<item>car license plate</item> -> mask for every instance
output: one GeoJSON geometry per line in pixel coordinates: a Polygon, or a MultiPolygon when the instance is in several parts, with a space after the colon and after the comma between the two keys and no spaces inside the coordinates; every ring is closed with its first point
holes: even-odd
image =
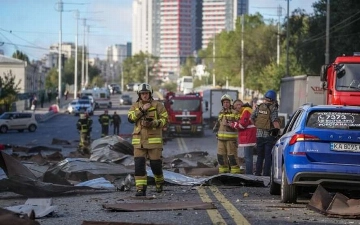
{"type": "Polygon", "coordinates": [[[182,126],[182,129],[190,129],[192,127],[190,126],[182,126]]]}
{"type": "Polygon", "coordinates": [[[331,143],[331,150],[336,151],[345,151],[360,152],[360,144],[348,143],[331,143]]]}

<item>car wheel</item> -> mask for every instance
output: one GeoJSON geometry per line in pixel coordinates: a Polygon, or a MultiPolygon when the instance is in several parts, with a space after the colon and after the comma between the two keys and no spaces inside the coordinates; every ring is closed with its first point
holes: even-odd
{"type": "Polygon", "coordinates": [[[281,191],[281,202],[284,203],[296,203],[297,198],[296,187],[295,185],[288,184],[287,177],[286,179],[285,172],[285,167],[283,166],[282,170],[282,174],[281,191]]]}
{"type": "Polygon", "coordinates": [[[4,125],[0,127],[0,132],[2,133],[6,133],[8,130],[7,126],[4,125]]]}
{"type": "Polygon", "coordinates": [[[23,131],[24,133],[24,129],[19,129],[18,132],[22,133],[23,131]]]}
{"type": "Polygon", "coordinates": [[[29,132],[35,132],[37,128],[38,127],[34,124],[31,124],[31,126],[30,124],[28,128],[29,132]]]}
{"type": "Polygon", "coordinates": [[[276,183],[275,184],[274,177],[274,166],[272,165],[270,177],[270,194],[273,195],[280,195],[281,191],[281,187],[280,184],[276,183]]]}

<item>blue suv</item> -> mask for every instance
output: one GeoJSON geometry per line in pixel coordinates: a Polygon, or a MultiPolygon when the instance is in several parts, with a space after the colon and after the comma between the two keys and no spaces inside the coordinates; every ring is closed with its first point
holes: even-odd
{"type": "Polygon", "coordinates": [[[298,195],[301,190],[307,190],[301,187],[315,187],[320,184],[331,189],[360,189],[360,107],[352,106],[320,105],[316,106],[308,105],[303,105],[295,112],[283,132],[283,134],[277,141],[272,150],[272,167],[270,179],[270,194],[275,195],[281,194],[281,202],[288,203],[295,203],[298,195]]]}

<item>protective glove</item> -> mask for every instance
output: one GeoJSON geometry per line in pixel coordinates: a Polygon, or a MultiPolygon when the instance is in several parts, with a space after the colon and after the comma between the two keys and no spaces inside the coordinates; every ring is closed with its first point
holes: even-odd
{"type": "Polygon", "coordinates": [[[150,127],[151,127],[155,128],[159,126],[160,122],[158,120],[154,120],[150,122],[150,127]]]}
{"type": "Polygon", "coordinates": [[[274,137],[278,137],[280,133],[280,129],[276,128],[273,128],[269,130],[269,135],[274,137]]]}

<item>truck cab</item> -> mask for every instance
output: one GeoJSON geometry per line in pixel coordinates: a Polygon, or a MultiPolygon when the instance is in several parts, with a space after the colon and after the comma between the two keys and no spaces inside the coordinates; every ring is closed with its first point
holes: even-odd
{"type": "Polygon", "coordinates": [[[199,94],[195,93],[183,94],[177,95],[172,92],[168,92],[165,98],[164,105],[168,113],[169,118],[167,131],[171,136],[185,134],[195,134],[200,136],[204,135],[203,121],[202,116],[202,98],[199,94]]]}
{"type": "Polygon", "coordinates": [[[353,105],[357,106],[360,105],[360,54],[355,54],[352,56],[340,56],[336,58],[334,62],[328,65],[323,65],[321,70],[320,77],[322,83],[322,87],[326,92],[326,104],[331,105],[353,105]]]}

